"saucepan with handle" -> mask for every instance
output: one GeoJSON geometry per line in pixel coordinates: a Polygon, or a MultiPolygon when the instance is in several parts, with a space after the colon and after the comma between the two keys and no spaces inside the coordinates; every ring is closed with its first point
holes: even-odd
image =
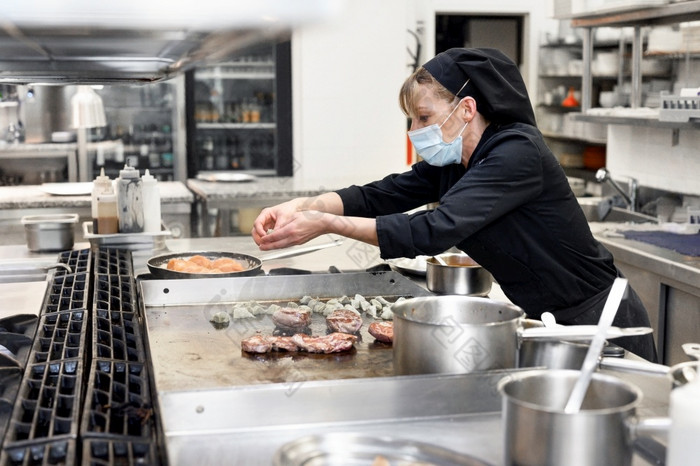
{"type": "Polygon", "coordinates": [[[165,279],[215,278],[249,276],[261,274],[262,264],[267,261],[306,254],[326,248],[338,246],[343,242],[340,238],[330,242],[303,247],[286,249],[278,252],[270,253],[264,256],[258,257],[252,255],[235,252],[219,251],[193,251],[163,254],[150,258],[147,262],[148,269],[154,278],[165,279]],[[200,256],[209,261],[215,261],[219,259],[231,259],[241,266],[241,270],[236,270],[225,272],[200,273],[172,270],[167,268],[170,261],[181,259],[188,260],[195,256],[200,256]]]}
{"type": "MultiPolygon", "coordinates": [[[[474,371],[513,368],[517,366],[518,349],[522,341],[533,338],[565,339],[575,341],[589,341],[595,334],[597,326],[587,325],[550,328],[539,327],[525,328],[524,310],[515,305],[480,297],[447,295],[411,298],[393,306],[394,320],[394,338],[393,345],[395,373],[401,375],[439,373],[469,373],[474,371]]],[[[608,339],[624,336],[645,334],[651,332],[651,327],[626,328],[611,327],[607,335],[608,339]]]]}

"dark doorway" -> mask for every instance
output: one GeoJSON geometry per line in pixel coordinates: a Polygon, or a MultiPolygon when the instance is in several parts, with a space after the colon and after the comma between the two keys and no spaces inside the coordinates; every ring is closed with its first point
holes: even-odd
{"type": "Polygon", "coordinates": [[[436,18],[436,31],[435,52],[438,53],[453,47],[489,47],[499,49],[509,57],[517,64],[522,64],[523,50],[523,26],[524,18],[520,16],[437,14],[436,18]]]}

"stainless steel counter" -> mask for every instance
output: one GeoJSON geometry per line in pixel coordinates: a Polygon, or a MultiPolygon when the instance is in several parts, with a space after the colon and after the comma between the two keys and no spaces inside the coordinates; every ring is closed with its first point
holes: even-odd
{"type": "MultiPolygon", "coordinates": [[[[500,397],[496,389],[497,382],[509,371],[492,371],[480,374],[437,376],[398,376],[340,381],[328,380],[298,383],[292,380],[228,389],[207,389],[205,385],[163,398],[158,394],[166,424],[165,443],[171,465],[202,464],[270,464],[276,450],[286,443],[306,435],[333,432],[354,432],[372,436],[427,442],[470,455],[495,465],[503,463],[502,428],[500,416],[500,397]]],[[[289,267],[325,272],[331,264],[344,271],[359,270],[381,263],[377,248],[346,239],[341,246],[294,257],[264,263],[264,268],[289,267]]],[[[642,389],[644,397],[638,409],[639,417],[663,416],[667,414],[670,383],[662,377],[625,374],[614,372],[616,376],[634,383],[642,389]]],[[[167,240],[168,249],[174,251],[202,250],[235,251],[261,256],[250,237],[167,240]]],[[[148,253],[137,252],[134,261],[136,273],[143,272],[148,253]]],[[[636,466],[649,463],[636,454],[632,462],[636,466]]],[[[211,347],[211,351],[227,351],[225,347],[211,347]]],[[[169,370],[183,370],[172,362],[169,370]]],[[[318,238],[313,242],[325,242],[332,238],[318,238]]],[[[159,390],[157,375],[154,387],[159,390]]],[[[205,356],[192,353],[193,358],[205,356]]],[[[165,308],[154,313],[161,315],[165,308]]],[[[169,319],[178,319],[174,313],[169,319]]]]}
{"type": "MultiPolygon", "coordinates": [[[[0,233],[4,238],[5,244],[24,244],[24,230],[20,222],[21,216],[30,215],[68,213],[78,213],[81,219],[75,229],[76,241],[82,241],[82,222],[91,220],[91,198],[90,194],[72,195],[52,195],[43,190],[40,185],[0,186],[0,233]]],[[[192,208],[194,201],[194,194],[181,182],[158,182],[161,198],[161,208],[164,221],[175,237],[186,237],[191,236],[192,226],[192,208]]]]}

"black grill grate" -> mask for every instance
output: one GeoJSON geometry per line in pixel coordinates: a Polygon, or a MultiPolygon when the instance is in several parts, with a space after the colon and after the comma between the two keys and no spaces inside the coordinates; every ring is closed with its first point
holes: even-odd
{"type": "Polygon", "coordinates": [[[94,360],[89,380],[83,416],[81,434],[83,438],[114,438],[124,440],[130,437],[145,439],[151,438],[154,434],[151,400],[146,366],[142,363],[134,363],[122,361],[94,360]]]}
{"type": "Polygon", "coordinates": [[[83,465],[100,466],[115,465],[115,464],[127,466],[138,465],[150,465],[159,464],[153,443],[146,440],[142,441],[131,441],[127,442],[115,440],[97,439],[91,439],[83,442],[83,465]]]}
{"type": "Polygon", "coordinates": [[[76,464],[76,444],[75,440],[61,440],[47,443],[14,447],[4,450],[0,459],[0,464],[4,465],[13,466],[56,465],[72,465],[76,464]]]}
{"type": "Polygon", "coordinates": [[[42,315],[32,350],[31,363],[37,363],[52,362],[67,359],[75,359],[84,360],[85,342],[87,323],[87,312],[83,309],[50,314],[42,315]]]}
{"type": "Polygon", "coordinates": [[[134,313],[102,310],[98,309],[94,317],[93,328],[93,357],[101,359],[110,359],[133,362],[145,362],[145,354],[138,320],[134,313]]]}
{"type": "Polygon", "coordinates": [[[100,310],[114,310],[126,312],[135,312],[136,306],[135,302],[136,296],[132,276],[119,274],[115,275],[98,274],[95,279],[94,302],[95,309],[100,310]]]}
{"type": "Polygon", "coordinates": [[[16,444],[35,443],[77,437],[79,409],[81,396],[82,360],[66,360],[58,362],[30,365],[25,372],[15,404],[3,447],[8,448],[16,446],[16,444]]]}
{"type": "Polygon", "coordinates": [[[97,275],[101,274],[106,275],[123,275],[132,276],[131,257],[129,251],[117,249],[100,249],[95,255],[94,273],[97,275]]]}
{"type": "MultiPolygon", "coordinates": [[[[59,262],[68,265],[71,269],[72,273],[87,273],[90,269],[91,254],[89,249],[84,249],[80,250],[76,250],[63,252],[59,256],[59,262]]],[[[58,268],[56,271],[56,275],[63,275],[67,273],[65,270],[58,268]]]]}
{"type": "Polygon", "coordinates": [[[85,308],[88,291],[88,273],[78,274],[55,276],[49,287],[46,304],[44,307],[44,313],[50,313],[85,308]]]}

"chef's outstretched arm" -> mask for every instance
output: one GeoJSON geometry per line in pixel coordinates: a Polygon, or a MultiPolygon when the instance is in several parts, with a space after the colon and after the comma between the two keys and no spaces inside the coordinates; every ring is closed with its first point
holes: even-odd
{"type": "Polygon", "coordinates": [[[263,209],[255,221],[252,232],[253,239],[259,245],[261,250],[277,249],[302,244],[320,235],[330,233],[336,234],[372,244],[377,245],[376,221],[370,218],[350,217],[343,216],[343,204],[341,198],[335,193],[326,193],[319,196],[307,198],[299,198],[271,207],[263,209]]]}

